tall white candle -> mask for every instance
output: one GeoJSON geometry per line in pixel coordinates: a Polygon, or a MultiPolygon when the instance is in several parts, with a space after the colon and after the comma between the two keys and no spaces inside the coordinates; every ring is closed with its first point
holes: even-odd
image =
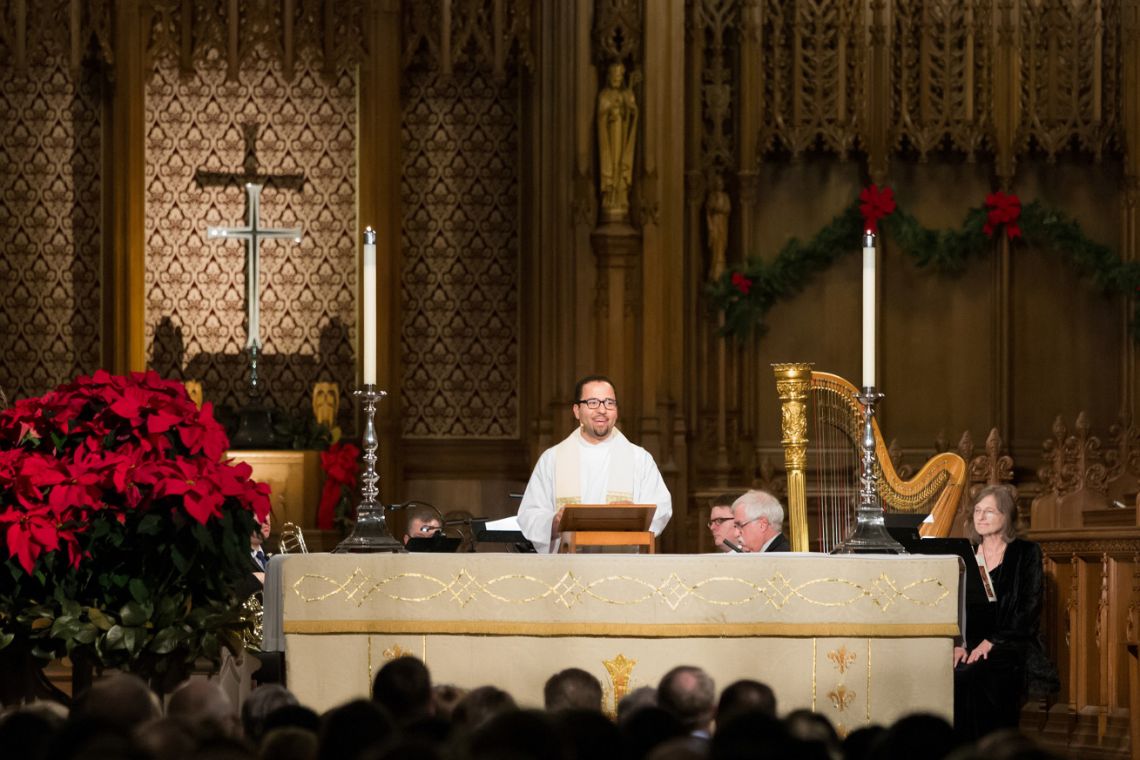
{"type": "Polygon", "coordinates": [[[367,227],[364,233],[362,283],[363,299],[362,328],[363,384],[374,385],[377,380],[376,351],[377,307],[376,258],[376,233],[371,227],[367,227]]]}
{"type": "Polygon", "coordinates": [[[863,239],[862,292],[862,366],[864,387],[874,387],[876,383],[875,375],[876,299],[876,260],[875,237],[872,232],[866,230],[863,239]]]}

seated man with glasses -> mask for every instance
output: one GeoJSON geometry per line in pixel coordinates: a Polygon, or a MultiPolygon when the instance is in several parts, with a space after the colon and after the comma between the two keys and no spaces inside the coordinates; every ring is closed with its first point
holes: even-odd
{"type": "Polygon", "coordinates": [[[604,376],[592,375],[578,381],[571,410],[579,425],[567,438],[541,455],[529,480],[518,511],[518,520],[522,531],[540,553],[559,551],[559,524],[564,504],[594,504],[617,503],[656,504],[656,509],[649,530],[659,536],[671,517],[671,496],[651,455],[643,448],[630,443],[616,426],[619,415],[615,389],[611,381],[604,376]]]}
{"type": "Polygon", "coordinates": [[[406,529],[402,542],[406,545],[411,538],[431,538],[441,531],[443,522],[439,512],[432,506],[425,504],[416,505],[408,512],[406,529]]]}
{"type": "Polygon", "coordinates": [[[735,551],[724,543],[726,539],[735,546],[740,546],[740,538],[733,514],[732,505],[740,493],[725,493],[713,497],[710,502],[709,519],[707,523],[716,550],[722,552],[735,551]]]}
{"type": "Polygon", "coordinates": [[[770,493],[760,490],[750,490],[735,500],[732,509],[735,519],[735,524],[740,533],[741,546],[745,552],[783,552],[790,551],[790,542],[782,532],[784,517],[784,509],[777,499],[770,493]]]}

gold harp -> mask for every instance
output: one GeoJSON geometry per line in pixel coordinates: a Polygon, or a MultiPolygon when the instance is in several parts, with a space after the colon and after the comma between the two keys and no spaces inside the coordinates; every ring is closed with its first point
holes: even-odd
{"type": "MultiPolygon", "coordinates": [[[[781,407],[781,426],[787,476],[790,539],[793,551],[809,551],[808,510],[810,497],[815,514],[818,548],[827,553],[842,543],[853,530],[857,505],[863,423],[862,405],[856,400],[857,389],[849,381],[830,373],[812,371],[810,363],[773,364],[781,407]],[[807,488],[809,437],[811,441],[812,489],[807,488]]],[[[921,524],[920,535],[940,538],[949,535],[967,477],[966,464],[956,453],[943,453],[932,457],[911,480],[903,480],[895,471],[876,419],[872,421],[880,499],[886,513],[931,513],[932,521],[921,524]]]]}

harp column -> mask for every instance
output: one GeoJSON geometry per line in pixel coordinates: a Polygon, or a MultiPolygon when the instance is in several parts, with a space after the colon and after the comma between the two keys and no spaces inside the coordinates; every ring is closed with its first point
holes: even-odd
{"type": "Polygon", "coordinates": [[[810,387],[812,363],[782,363],[772,365],[776,379],[777,390],[781,403],[781,428],[785,457],[791,550],[797,552],[809,551],[806,506],[806,467],[808,439],[807,434],[807,401],[810,387]]]}

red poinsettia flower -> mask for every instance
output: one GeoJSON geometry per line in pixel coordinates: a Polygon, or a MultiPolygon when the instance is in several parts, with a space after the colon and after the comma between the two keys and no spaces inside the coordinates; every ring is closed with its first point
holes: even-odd
{"type": "Polygon", "coordinates": [[[10,513],[0,514],[0,524],[9,523],[6,533],[6,541],[9,554],[15,557],[22,568],[29,573],[33,572],[37,558],[45,551],[55,551],[59,549],[59,535],[55,518],[47,512],[41,513],[17,515],[10,513]]]}
{"type": "Polygon", "coordinates": [[[154,495],[158,498],[173,496],[180,497],[184,509],[192,518],[201,524],[206,524],[212,517],[220,517],[224,497],[214,480],[202,477],[201,469],[196,462],[188,460],[180,460],[167,463],[168,476],[157,482],[154,489],[154,495]]]}
{"type": "Polygon", "coordinates": [[[224,428],[214,419],[212,402],[204,402],[192,424],[182,424],[177,427],[178,434],[183,444],[189,449],[190,453],[200,453],[211,459],[220,459],[229,444],[224,428]]]}
{"type": "Polygon", "coordinates": [[[353,488],[357,485],[359,448],[350,442],[337,442],[321,453],[321,464],[326,476],[318,509],[318,528],[324,530],[333,529],[335,521],[335,509],[345,490],[353,488]]]}
{"type": "Polygon", "coordinates": [[[102,485],[105,479],[103,471],[103,462],[97,457],[82,457],[82,450],[77,450],[73,461],[59,461],[59,473],[63,478],[49,491],[47,503],[61,513],[71,509],[93,509],[101,506],[102,485]]]}
{"type": "Polygon", "coordinates": [[[860,210],[864,220],[864,229],[871,232],[878,232],[878,222],[896,210],[896,205],[893,195],[893,190],[889,186],[879,187],[875,183],[863,188],[859,194],[860,210]]]}
{"type": "Polygon", "coordinates": [[[991,238],[998,227],[1004,224],[1007,238],[1011,240],[1021,237],[1021,231],[1017,221],[1020,217],[1021,211],[1021,205],[1019,197],[1015,194],[998,191],[986,195],[985,203],[987,210],[987,220],[983,226],[983,232],[991,238]]]}
{"type": "Polygon", "coordinates": [[[253,513],[259,523],[264,522],[271,510],[269,485],[252,480],[252,467],[244,462],[233,462],[228,460],[224,462],[219,462],[209,467],[212,471],[209,476],[217,485],[223,496],[236,498],[251,505],[253,513]]]}
{"type": "MultiPolygon", "coordinates": [[[[262,521],[269,511],[269,486],[251,481],[251,467],[221,461],[228,442],[209,405],[199,409],[189,400],[182,383],[165,380],[153,372],[116,376],[101,370],[88,377],[81,377],[38,398],[19,401],[0,413],[0,524],[6,540],[0,546],[0,562],[9,557],[28,574],[34,573],[42,555],[60,552],[73,567],[91,558],[90,542],[114,530],[132,530],[130,517],[141,512],[165,521],[164,531],[179,531],[184,522],[169,519],[172,509],[184,512],[194,522],[205,525],[232,511],[245,512],[262,521]]],[[[154,521],[147,521],[147,530],[154,531],[154,521]]]]}
{"type": "Polygon", "coordinates": [[[743,296],[747,296],[753,284],[753,281],[740,272],[733,272],[731,279],[731,283],[743,296]]]}

